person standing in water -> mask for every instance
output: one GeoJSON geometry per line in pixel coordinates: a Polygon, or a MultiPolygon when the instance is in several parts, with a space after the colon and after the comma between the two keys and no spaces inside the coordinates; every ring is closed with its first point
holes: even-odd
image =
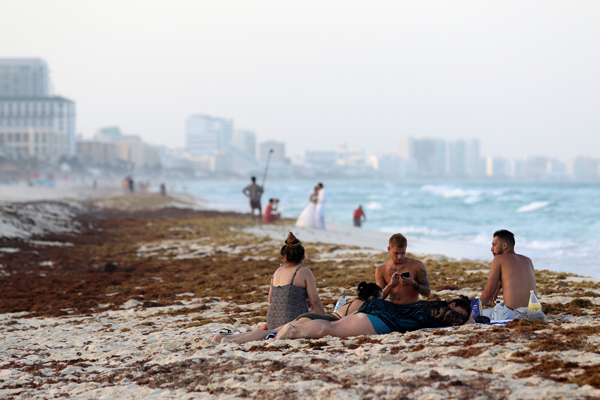
{"type": "Polygon", "coordinates": [[[353,215],[353,222],[355,227],[359,227],[360,228],[362,223],[367,221],[366,220],[366,215],[363,210],[361,205],[358,205],[357,209],[354,210],[353,215]]]}
{"type": "Polygon", "coordinates": [[[263,193],[263,188],[256,184],[256,179],[253,175],[251,178],[252,183],[244,188],[241,192],[249,198],[250,202],[251,213],[254,218],[255,216],[254,210],[258,210],[258,214],[256,216],[260,220],[262,213],[261,201],[261,197],[263,193]]]}
{"type": "Polygon", "coordinates": [[[326,196],[326,192],[322,183],[318,183],[317,187],[320,189],[318,191],[316,213],[317,225],[317,229],[325,229],[325,210],[326,196]]]}

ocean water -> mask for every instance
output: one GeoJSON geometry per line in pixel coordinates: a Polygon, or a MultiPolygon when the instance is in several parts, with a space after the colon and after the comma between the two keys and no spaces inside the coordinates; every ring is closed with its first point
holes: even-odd
{"type": "MultiPolygon", "coordinates": [[[[327,190],[326,218],[328,222],[352,226],[351,214],[358,204],[362,205],[368,219],[362,228],[391,233],[402,232],[409,240],[409,252],[411,238],[421,238],[448,244],[469,244],[474,249],[473,254],[464,254],[465,258],[491,258],[490,250],[493,231],[506,228],[516,235],[516,251],[532,258],[535,268],[574,273],[600,278],[599,258],[600,254],[600,185],[587,183],[413,183],[361,181],[334,181],[324,183],[327,190]]],[[[247,181],[210,182],[187,183],[185,190],[209,202],[210,208],[247,212],[249,208],[247,199],[241,192],[247,181]]],[[[281,199],[279,209],[285,217],[297,218],[308,202],[314,181],[272,181],[267,184],[263,200],[263,208],[270,196],[281,199]]]]}

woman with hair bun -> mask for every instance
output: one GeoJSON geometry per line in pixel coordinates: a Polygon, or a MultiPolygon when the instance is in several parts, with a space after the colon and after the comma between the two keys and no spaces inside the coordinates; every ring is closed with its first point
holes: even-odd
{"type": "Polygon", "coordinates": [[[301,314],[308,313],[307,299],[311,303],[315,311],[320,314],[325,314],[325,310],[318,294],[315,280],[311,270],[301,264],[306,258],[303,244],[290,232],[280,252],[281,265],[272,276],[268,299],[270,305],[267,314],[267,324],[258,330],[235,335],[223,334],[217,334],[213,337],[213,341],[228,341],[242,343],[248,341],[264,339],[273,330],[295,320],[301,314]]]}
{"type": "Polygon", "coordinates": [[[301,264],[305,258],[305,250],[300,241],[290,231],[280,254],[281,266],[275,272],[271,280],[271,285],[268,298],[270,305],[267,315],[267,323],[268,329],[276,328],[293,320],[299,315],[308,312],[307,300],[309,300],[317,313],[324,314],[325,311],[317,291],[316,284],[312,271],[301,264]]]}

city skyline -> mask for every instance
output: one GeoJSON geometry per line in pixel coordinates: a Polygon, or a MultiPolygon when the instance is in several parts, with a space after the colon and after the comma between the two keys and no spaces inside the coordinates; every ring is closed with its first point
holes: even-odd
{"type": "Polygon", "coordinates": [[[236,120],[236,128],[256,131],[257,141],[276,140],[288,142],[291,155],[308,144],[323,151],[342,142],[373,155],[384,150],[400,136],[481,139],[482,153],[497,156],[546,155],[564,160],[579,155],[600,156],[598,105],[600,80],[596,73],[600,64],[596,49],[600,43],[600,5],[593,3],[530,3],[506,2],[494,4],[472,2],[438,3],[333,3],[323,4],[260,2],[249,4],[234,2],[126,2],[26,1],[2,1],[0,17],[0,36],[13,38],[2,46],[0,57],[40,57],[50,66],[54,95],[64,94],[78,103],[78,132],[89,138],[99,127],[115,124],[151,143],[184,147],[184,119],[197,112],[236,120]]]}

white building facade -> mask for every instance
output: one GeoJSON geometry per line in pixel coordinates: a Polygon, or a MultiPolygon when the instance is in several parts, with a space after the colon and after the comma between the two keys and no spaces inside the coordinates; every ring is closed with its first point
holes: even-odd
{"type": "Polygon", "coordinates": [[[37,128],[30,127],[26,128],[0,128],[0,148],[6,154],[14,159],[22,159],[35,158],[45,161],[54,163],[59,161],[61,157],[67,154],[68,146],[65,135],[61,132],[41,127],[37,128]]]}
{"type": "Polygon", "coordinates": [[[286,163],[285,152],[285,143],[270,140],[272,141],[267,141],[259,143],[259,160],[265,162],[266,162],[269,157],[270,150],[274,150],[270,158],[270,162],[277,163],[286,163]]]}
{"type": "Polygon", "coordinates": [[[65,155],[72,156],[76,154],[75,131],[75,103],[68,99],[57,96],[55,97],[0,97],[0,129],[7,130],[17,130],[24,131],[30,128],[37,130],[42,130],[61,133],[65,136],[65,140],[67,144],[65,155]]]}
{"type": "Polygon", "coordinates": [[[226,151],[233,143],[233,120],[213,117],[205,115],[196,114],[187,118],[185,122],[185,150],[195,157],[207,156],[215,155],[216,153],[226,151]]]}
{"type": "Polygon", "coordinates": [[[234,146],[243,151],[252,157],[256,157],[256,135],[254,131],[246,130],[235,130],[233,142],[234,146]]]}
{"type": "Polygon", "coordinates": [[[47,63],[44,60],[35,58],[25,59],[0,58],[0,97],[48,97],[50,94],[49,85],[49,75],[47,63]]]}

